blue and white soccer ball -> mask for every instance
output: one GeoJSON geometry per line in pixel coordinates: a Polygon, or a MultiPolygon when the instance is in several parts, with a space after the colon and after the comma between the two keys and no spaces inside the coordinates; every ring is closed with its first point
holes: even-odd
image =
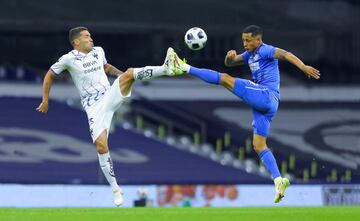
{"type": "Polygon", "coordinates": [[[196,27],[193,27],[186,32],[185,37],[185,42],[189,49],[194,50],[201,50],[206,44],[207,40],[207,36],[204,30],[200,28],[196,27]]]}

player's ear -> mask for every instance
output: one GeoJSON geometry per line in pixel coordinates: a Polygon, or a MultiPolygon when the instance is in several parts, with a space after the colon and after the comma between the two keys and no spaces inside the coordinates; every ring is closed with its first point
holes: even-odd
{"type": "Polygon", "coordinates": [[[255,36],[256,41],[259,42],[261,41],[261,35],[256,35],[258,36],[255,36]]]}
{"type": "Polygon", "coordinates": [[[77,38],[76,37],[73,41],[74,45],[79,45],[80,44],[80,40],[77,38]]]}

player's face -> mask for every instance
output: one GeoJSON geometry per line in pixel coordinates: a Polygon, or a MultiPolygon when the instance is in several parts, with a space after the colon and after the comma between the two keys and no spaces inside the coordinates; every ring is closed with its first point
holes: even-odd
{"type": "Polygon", "coordinates": [[[79,42],[79,46],[82,50],[86,52],[90,52],[94,45],[90,33],[86,30],[80,32],[80,37],[78,38],[79,42]]]}
{"type": "Polygon", "coordinates": [[[252,36],[252,34],[250,33],[243,33],[242,35],[243,45],[246,51],[251,52],[255,51],[257,47],[261,44],[261,38],[258,34],[258,36],[252,36]]]}

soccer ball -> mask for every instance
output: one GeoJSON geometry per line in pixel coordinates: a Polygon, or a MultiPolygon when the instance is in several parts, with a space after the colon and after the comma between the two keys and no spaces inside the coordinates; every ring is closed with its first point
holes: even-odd
{"type": "Polygon", "coordinates": [[[207,36],[204,30],[200,28],[196,27],[193,27],[186,32],[185,37],[185,42],[189,49],[194,50],[201,50],[205,45],[207,41],[207,36]]]}

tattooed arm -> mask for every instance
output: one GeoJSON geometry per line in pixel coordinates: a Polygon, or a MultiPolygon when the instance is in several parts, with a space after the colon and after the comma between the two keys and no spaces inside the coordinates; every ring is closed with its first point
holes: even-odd
{"type": "Polygon", "coordinates": [[[311,66],[306,65],[296,56],[290,52],[287,51],[279,48],[276,48],[274,55],[274,58],[281,60],[286,60],[297,67],[306,74],[309,78],[311,77],[317,79],[321,78],[320,77],[320,71],[316,69],[311,66]]]}
{"type": "Polygon", "coordinates": [[[112,65],[107,63],[107,64],[104,65],[104,69],[105,73],[109,75],[110,76],[118,77],[119,76],[122,74],[123,74],[123,72],[119,70],[115,67],[112,65]]]}

